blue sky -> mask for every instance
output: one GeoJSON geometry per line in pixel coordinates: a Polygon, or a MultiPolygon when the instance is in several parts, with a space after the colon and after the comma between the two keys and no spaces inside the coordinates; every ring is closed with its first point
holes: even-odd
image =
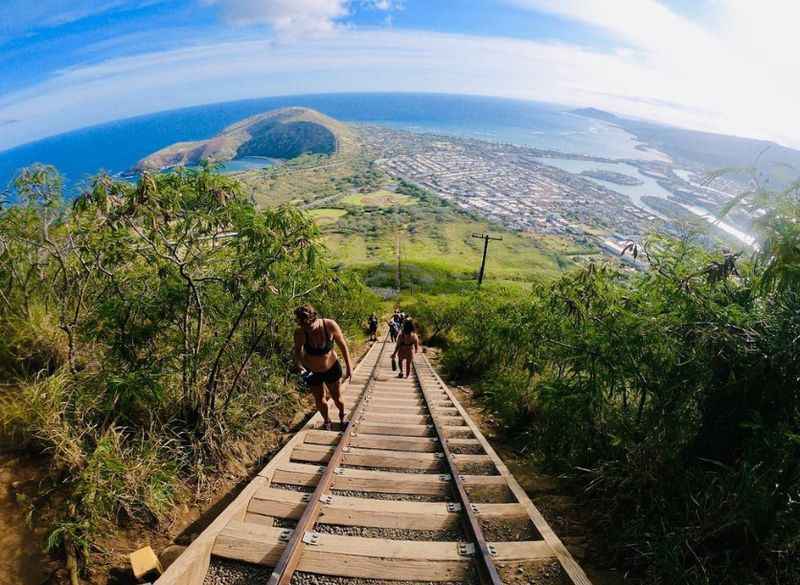
{"type": "Polygon", "coordinates": [[[779,0],[436,0],[0,0],[0,149],[85,126],[171,108],[250,97],[334,91],[428,91],[507,96],[599,108],[688,127],[772,139],[791,146],[800,146],[800,124],[793,109],[800,100],[800,83],[796,75],[800,59],[794,40],[794,26],[800,19],[800,3],[779,0]]]}

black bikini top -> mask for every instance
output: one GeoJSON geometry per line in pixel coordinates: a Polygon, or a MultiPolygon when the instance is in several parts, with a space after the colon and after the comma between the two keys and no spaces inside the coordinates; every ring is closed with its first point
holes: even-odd
{"type": "Polygon", "coordinates": [[[310,344],[307,332],[304,330],[305,341],[304,346],[304,350],[307,355],[316,356],[323,356],[328,354],[333,349],[334,343],[333,338],[328,336],[328,334],[324,319],[320,319],[322,320],[325,342],[322,347],[316,347],[310,344]]]}

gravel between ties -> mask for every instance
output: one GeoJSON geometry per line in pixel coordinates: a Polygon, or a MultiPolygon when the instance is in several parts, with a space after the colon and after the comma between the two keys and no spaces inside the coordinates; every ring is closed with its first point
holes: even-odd
{"type": "Polygon", "coordinates": [[[289,491],[299,492],[304,493],[313,493],[317,486],[305,486],[292,484],[274,483],[270,483],[271,488],[281,489],[289,491]]]}
{"type": "Polygon", "coordinates": [[[293,576],[290,585],[480,585],[477,576],[471,576],[462,582],[397,581],[390,581],[373,579],[353,578],[319,575],[297,571],[293,576]]]}
{"type": "Polygon", "coordinates": [[[382,467],[355,465],[344,464],[340,467],[347,469],[352,469],[369,471],[388,472],[410,474],[436,474],[440,475],[448,472],[447,467],[444,463],[439,463],[438,468],[430,469],[398,468],[382,467]]]}
{"type": "MultiPolygon", "coordinates": [[[[272,568],[236,561],[213,558],[203,585],[252,585],[258,583],[267,583],[272,572],[272,568]]],[[[371,579],[340,577],[314,574],[300,571],[296,571],[292,577],[289,585],[479,585],[479,581],[474,571],[463,581],[440,582],[418,581],[391,581],[371,579]]]]}
{"type": "Polygon", "coordinates": [[[394,540],[432,541],[441,542],[469,542],[461,529],[441,530],[419,530],[395,528],[386,528],[351,526],[328,524],[319,523],[315,526],[314,530],[319,533],[345,536],[394,540]]]}
{"type": "Polygon", "coordinates": [[[447,498],[442,496],[428,495],[404,494],[397,494],[351,490],[338,490],[334,489],[330,491],[332,495],[336,495],[350,497],[355,497],[386,500],[425,502],[448,502],[455,501],[451,498],[447,498]]]}

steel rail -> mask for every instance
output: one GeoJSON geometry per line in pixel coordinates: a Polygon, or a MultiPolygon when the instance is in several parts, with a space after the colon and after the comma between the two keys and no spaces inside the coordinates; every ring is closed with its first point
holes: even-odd
{"type": "MultiPolygon", "coordinates": [[[[456,488],[460,503],[466,519],[465,523],[477,546],[479,558],[478,566],[484,581],[493,585],[502,585],[503,582],[492,559],[494,553],[487,542],[476,513],[472,506],[456,463],[447,441],[443,426],[439,421],[435,412],[436,408],[432,406],[426,389],[419,374],[419,368],[418,359],[413,359],[414,367],[424,399],[428,407],[439,442],[456,488]]],[[[431,366],[427,361],[425,365],[430,371],[431,375],[435,375],[431,366]]]]}
{"type": "Polygon", "coordinates": [[[337,468],[341,463],[353,433],[354,424],[360,419],[362,412],[367,403],[367,398],[375,379],[375,373],[381,360],[387,344],[388,333],[384,338],[376,360],[370,372],[367,382],[356,406],[351,412],[338,444],[330,458],[320,479],[292,533],[290,538],[268,581],[268,585],[288,585],[299,563],[302,552],[306,543],[306,536],[314,526],[319,516],[323,496],[333,486],[337,468]]]}

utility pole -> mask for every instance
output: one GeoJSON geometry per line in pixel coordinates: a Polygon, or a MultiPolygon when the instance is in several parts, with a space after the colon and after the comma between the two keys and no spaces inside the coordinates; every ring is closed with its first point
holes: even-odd
{"type": "Polygon", "coordinates": [[[484,245],[483,254],[478,280],[478,286],[480,287],[482,283],[484,277],[486,260],[489,242],[490,240],[501,241],[503,237],[494,237],[487,234],[477,234],[473,233],[472,236],[473,238],[484,239],[484,245]]]}
{"type": "Polygon", "coordinates": [[[396,258],[395,279],[395,283],[398,295],[400,294],[401,286],[401,236],[398,213],[398,207],[394,205],[395,240],[395,254],[396,258]]]}

